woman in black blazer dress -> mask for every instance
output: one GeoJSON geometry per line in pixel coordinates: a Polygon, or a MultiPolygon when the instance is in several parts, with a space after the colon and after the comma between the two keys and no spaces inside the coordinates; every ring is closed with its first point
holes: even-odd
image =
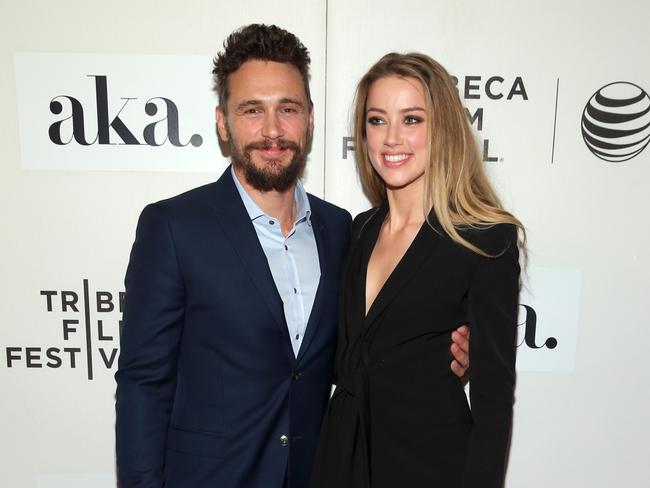
{"type": "Polygon", "coordinates": [[[493,488],[502,487],[511,424],[515,370],[515,340],[519,289],[518,232],[522,224],[502,208],[483,171],[481,158],[453,81],[444,68],[424,54],[389,54],[380,59],[360,81],[357,93],[355,127],[358,167],[365,192],[378,205],[354,219],[352,243],[340,288],[339,337],[335,368],[336,389],[326,412],[312,478],[312,488],[493,488]],[[464,322],[471,325],[470,353],[472,361],[469,408],[461,381],[450,371],[448,346],[451,332],[464,322]]]}

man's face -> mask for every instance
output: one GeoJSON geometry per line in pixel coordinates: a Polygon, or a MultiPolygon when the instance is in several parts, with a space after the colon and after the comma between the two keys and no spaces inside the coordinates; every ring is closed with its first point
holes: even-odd
{"type": "Polygon", "coordinates": [[[225,141],[229,141],[232,149],[232,161],[237,171],[241,171],[249,184],[260,191],[284,191],[291,188],[303,171],[313,130],[313,114],[299,71],[290,64],[250,59],[228,77],[230,95],[227,104],[227,116],[219,106],[216,113],[219,135],[225,141]]]}

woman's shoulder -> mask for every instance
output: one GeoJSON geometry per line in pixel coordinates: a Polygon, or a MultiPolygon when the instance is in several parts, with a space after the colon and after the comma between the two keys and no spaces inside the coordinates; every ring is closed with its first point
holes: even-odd
{"type": "Polygon", "coordinates": [[[481,225],[461,228],[459,231],[460,235],[469,242],[491,256],[497,256],[501,255],[510,249],[516,248],[518,244],[518,230],[517,226],[511,223],[495,223],[497,224],[481,225]]]}
{"type": "Polygon", "coordinates": [[[367,224],[372,218],[378,212],[382,209],[382,205],[380,205],[369,209],[355,216],[352,223],[352,238],[355,239],[361,234],[364,228],[367,224]]]}
{"type": "Polygon", "coordinates": [[[359,222],[364,222],[366,221],[374,215],[380,208],[380,206],[376,206],[367,210],[356,215],[353,220],[353,225],[359,225],[359,222]]]}

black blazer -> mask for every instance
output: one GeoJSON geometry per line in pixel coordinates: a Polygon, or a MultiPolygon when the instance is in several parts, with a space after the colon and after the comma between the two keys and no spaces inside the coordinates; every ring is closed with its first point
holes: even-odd
{"type": "Polygon", "coordinates": [[[336,371],[337,387],[326,412],[312,480],[312,488],[393,488],[400,486],[407,488],[431,487],[496,488],[502,486],[511,421],[515,375],[515,339],[518,303],[519,273],[516,227],[508,224],[464,231],[464,237],[494,257],[484,257],[457,244],[446,236],[433,216],[432,221],[438,232],[425,223],[365,315],[365,279],[368,262],[388,210],[386,205],[357,216],[353,225],[353,242],[342,279],[336,371]],[[471,324],[471,412],[460,380],[450,370],[450,333],[464,322],[471,324]]]}
{"type": "Polygon", "coordinates": [[[329,394],[336,333],[336,309],[340,272],[349,241],[350,217],[347,212],[310,195],[312,222],[322,273],[299,356],[294,356],[279,296],[265,256],[228,168],[218,181],[146,207],[140,218],[127,273],[124,321],[117,379],[116,426],[117,472],[120,488],[198,488],[202,487],[265,488],[282,485],[286,475],[292,488],[307,487],[322,417],[329,394]]]}

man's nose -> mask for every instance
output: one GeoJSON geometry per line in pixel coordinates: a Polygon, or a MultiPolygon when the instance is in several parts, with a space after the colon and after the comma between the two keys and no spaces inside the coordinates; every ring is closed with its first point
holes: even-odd
{"type": "Polygon", "coordinates": [[[284,136],[281,120],[276,112],[269,112],[265,114],[264,121],[262,129],[262,135],[270,139],[275,139],[284,136]]]}

